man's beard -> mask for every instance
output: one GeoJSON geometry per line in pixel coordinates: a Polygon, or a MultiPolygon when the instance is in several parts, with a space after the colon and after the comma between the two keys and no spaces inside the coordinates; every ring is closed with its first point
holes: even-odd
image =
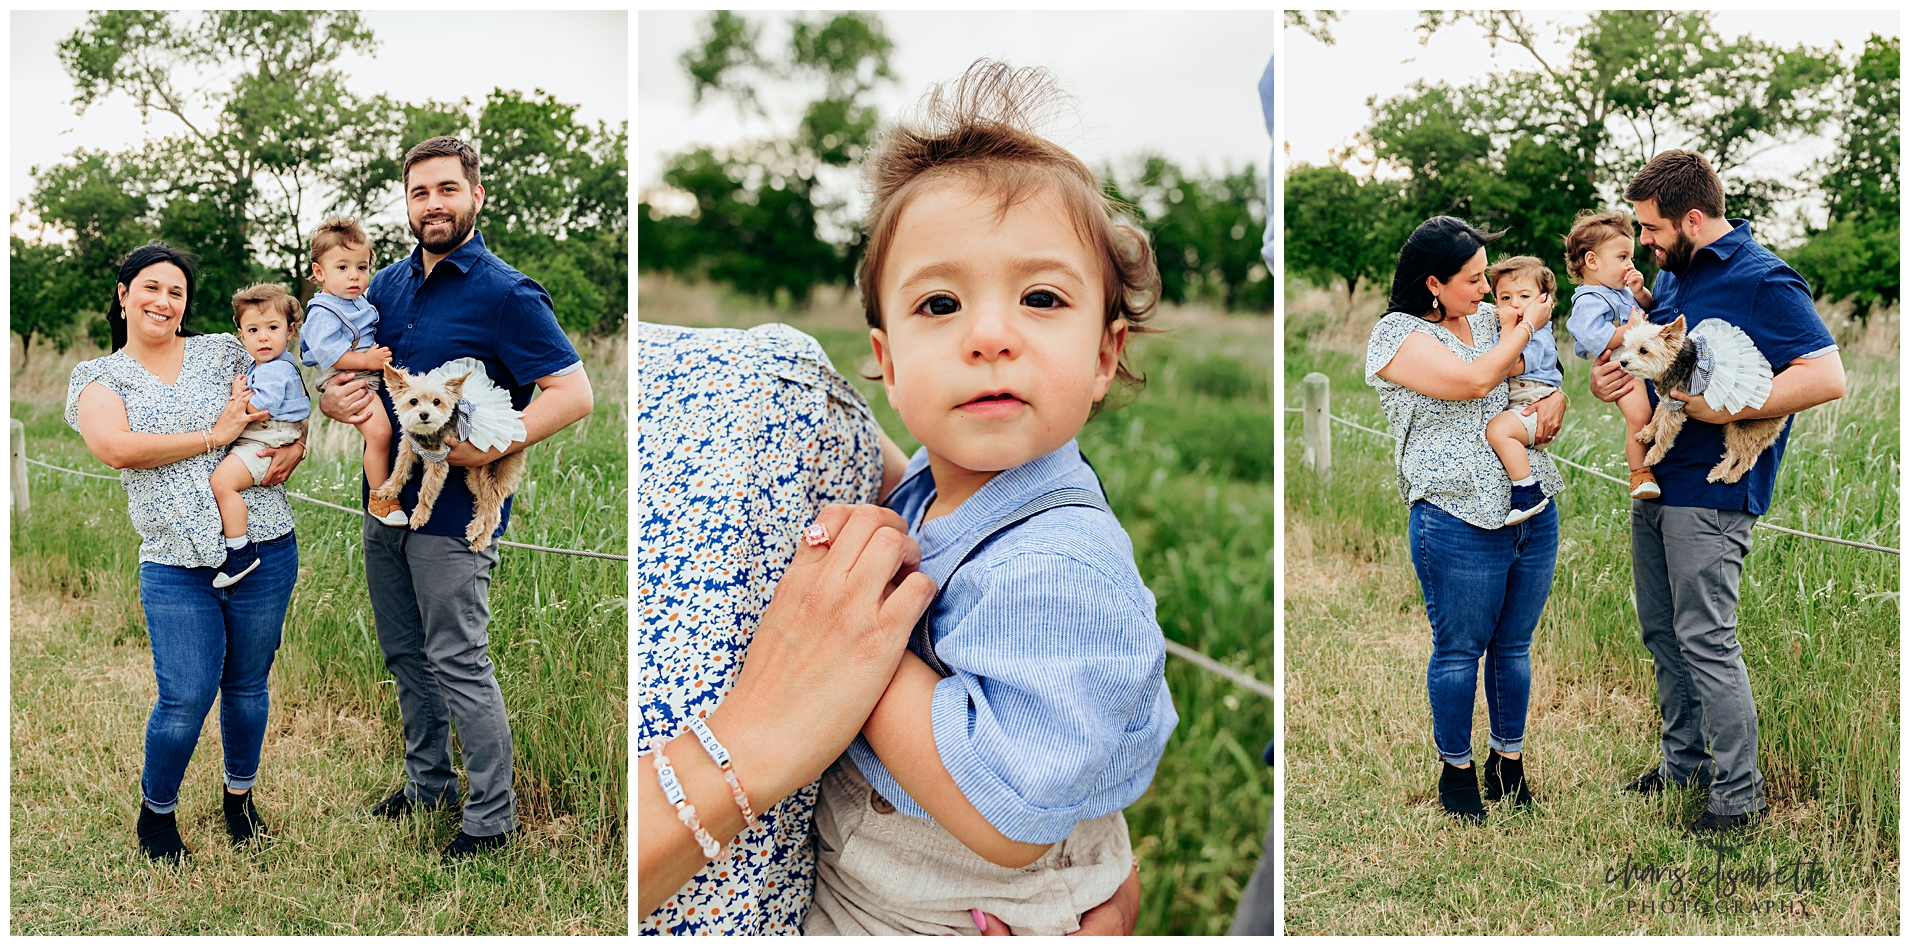
{"type": "Polygon", "coordinates": [[[1676,239],[1670,247],[1665,249],[1664,255],[1660,262],[1660,268],[1670,272],[1675,275],[1682,275],[1690,263],[1695,252],[1695,247],[1692,241],[1682,233],[1674,230],[1676,239]]]}
{"type": "Polygon", "coordinates": [[[408,221],[414,237],[418,238],[424,250],[436,254],[446,254],[460,246],[470,235],[474,227],[476,209],[474,205],[468,215],[452,211],[451,231],[448,237],[442,241],[434,242],[425,240],[423,226],[417,221],[408,221]]]}

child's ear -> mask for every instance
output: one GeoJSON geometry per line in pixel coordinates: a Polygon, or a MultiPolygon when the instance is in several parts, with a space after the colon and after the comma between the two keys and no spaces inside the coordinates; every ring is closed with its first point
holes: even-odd
{"type": "Polygon", "coordinates": [[[885,330],[873,327],[870,331],[870,338],[873,354],[877,361],[885,388],[892,395],[892,390],[895,383],[894,365],[885,330]]]}
{"type": "Polygon", "coordinates": [[[1104,398],[1116,377],[1128,337],[1129,324],[1122,318],[1109,323],[1104,332],[1098,354],[1095,382],[1094,401],[1099,402],[1104,398]]]}

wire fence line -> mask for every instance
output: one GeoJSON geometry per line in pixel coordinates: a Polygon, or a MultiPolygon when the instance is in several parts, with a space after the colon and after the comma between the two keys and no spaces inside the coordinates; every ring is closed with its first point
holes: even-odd
{"type": "MultiPolygon", "coordinates": [[[[1274,700],[1279,699],[1274,687],[1244,672],[1225,665],[1193,649],[1170,640],[1164,642],[1168,652],[1187,661],[1204,670],[1227,679],[1245,689],[1274,700]]],[[[624,561],[628,561],[628,556],[589,551],[555,548],[501,540],[495,544],[536,551],[624,561]]],[[[27,462],[52,470],[78,476],[118,482],[120,477],[64,468],[27,456],[27,462]]],[[[351,508],[287,490],[289,497],[342,512],[363,515],[363,510],[351,508]]]]}
{"type": "MultiPolygon", "coordinates": [[[[1901,555],[1900,549],[1840,538],[1815,534],[1766,523],[1760,518],[1754,523],[1754,527],[1804,538],[1890,554],[1901,555]]],[[[1554,462],[1571,467],[1626,487],[1630,486],[1629,482],[1600,470],[1557,456],[1552,456],[1554,462]]],[[[1391,438],[1391,434],[1327,413],[1327,418],[1331,421],[1376,435],[1391,438]]],[[[1289,413],[1304,413],[1304,408],[1286,407],[1285,411],[1289,413]]]]}
{"type": "MultiPolygon", "coordinates": [[[[629,561],[628,556],[594,551],[549,547],[500,539],[495,541],[496,545],[549,553],[618,561],[629,561]]],[[[79,476],[118,482],[119,477],[65,468],[30,457],[26,457],[26,462],[56,471],[79,476]]],[[[286,496],[338,511],[360,515],[364,515],[364,510],[340,505],[288,490],[286,496]]]]}

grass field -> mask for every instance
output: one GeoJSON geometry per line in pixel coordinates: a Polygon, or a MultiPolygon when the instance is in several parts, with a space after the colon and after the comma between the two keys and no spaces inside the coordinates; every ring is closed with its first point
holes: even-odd
{"type": "MultiPolygon", "coordinates": [[[[1460,827],[1439,810],[1425,681],[1431,634],[1405,542],[1406,511],[1397,498],[1390,440],[1334,425],[1333,466],[1327,481],[1302,466],[1298,415],[1283,424],[1286,465],[1286,931],[1293,934],[1616,933],[1895,934],[1899,927],[1899,557],[1758,531],[1742,584],[1739,632],[1759,711],[1760,747],[1772,817],[1722,856],[1682,834],[1705,800],[1696,790],[1646,800],[1609,790],[1659,760],[1656,690],[1631,598],[1629,503],[1621,487],[1566,468],[1556,582],[1533,645],[1533,692],[1524,753],[1539,803],[1528,815],[1496,808],[1484,829],[1460,827]],[[1713,885],[1606,882],[1628,856],[1637,864],[1739,871],[1813,860],[1830,873],[1814,891],[1745,884],[1731,897],[1713,885]],[[1688,902],[1676,914],[1638,912],[1645,899],[1688,902]]],[[[1847,397],[1798,418],[1766,522],[1899,548],[1899,396],[1896,314],[1885,313],[1866,332],[1834,315],[1849,381],[1847,397]]],[[[1365,294],[1350,313],[1341,297],[1312,291],[1289,299],[1285,359],[1288,404],[1300,404],[1300,378],[1314,370],[1330,376],[1333,413],[1385,431],[1376,393],[1363,382],[1364,343],[1384,299],[1365,294]]],[[[1622,419],[1588,394],[1586,361],[1564,357],[1570,410],[1554,454],[1624,476],[1622,419]]],[[[1475,750],[1484,756],[1484,694],[1476,703],[1475,750]]]]}
{"type": "MultiPolygon", "coordinates": [[[[458,830],[455,815],[421,817],[392,826],[364,810],[403,782],[401,731],[393,684],[382,666],[364,583],[359,518],[294,500],[301,569],[271,680],[272,714],[256,796],[277,841],[259,854],[236,854],[225,840],[220,811],[218,712],[211,713],[181,793],[180,824],[195,861],[184,871],[150,865],[134,844],[144,725],[157,691],[137,591],[137,541],[119,484],[33,468],[31,512],[14,518],[11,541],[11,932],[18,934],[391,934],[622,933],[627,930],[626,780],[627,572],[623,562],[504,549],[491,588],[490,650],[513,727],[521,831],[506,852],[446,868],[436,853],[458,830]]],[[[594,415],[533,449],[507,538],[536,544],[623,553],[627,524],[626,343],[620,336],[582,347],[597,399],[594,415]]],[[[13,377],[11,415],[26,424],[29,455],[71,469],[107,472],[61,419],[68,372],[90,350],[59,357],[36,349],[34,364],[13,377]]],[[[311,456],[287,488],[352,507],[358,503],[357,433],[320,418],[311,456]]]]}
{"type": "MultiPolygon", "coordinates": [[[[1180,328],[1135,342],[1133,364],[1148,374],[1147,387],[1123,407],[1114,402],[1084,429],[1078,441],[1104,482],[1112,507],[1132,538],[1141,574],[1158,601],[1157,618],[1166,636],[1267,681],[1274,680],[1273,630],[1274,512],[1271,381],[1275,336],[1271,318],[1229,318],[1197,310],[1164,311],[1157,323],[1180,328]]],[[[1125,812],[1141,868],[1143,906],[1137,934],[1224,934],[1240,893],[1259,858],[1273,799],[1273,774],[1259,756],[1275,732],[1272,702],[1170,657],[1166,673],[1180,720],[1147,794],[1125,812]]],[[[807,313],[774,313],[711,289],[644,275],[640,283],[640,317],[649,321],[696,325],[747,326],[769,321],[787,321],[820,339],[838,370],[858,385],[887,432],[910,453],[917,445],[887,403],[880,384],[857,377],[870,364],[867,329],[853,300],[825,294],[807,313]]]]}

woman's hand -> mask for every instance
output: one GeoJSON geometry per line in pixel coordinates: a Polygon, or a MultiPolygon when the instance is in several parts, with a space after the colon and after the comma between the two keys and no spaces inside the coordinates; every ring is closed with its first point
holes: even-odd
{"type": "Polygon", "coordinates": [[[1541,295],[1528,306],[1523,314],[1523,321],[1529,325],[1534,332],[1545,327],[1551,321],[1555,300],[1549,292],[1541,295]]]}
{"type": "MultiPolygon", "coordinates": [[[[705,722],[730,753],[734,770],[755,811],[763,811],[816,778],[848,747],[890,682],[913,626],[935,595],[934,582],[916,570],[921,554],[900,516],[882,507],[830,505],[816,517],[832,538],[828,547],[800,545],[753,634],[735,684],[705,722]]],[[[642,758],[637,790],[639,797],[639,917],[651,914],[707,862],[658,785],[648,758],[642,758]]],[[[701,824],[721,843],[742,831],[743,820],[721,773],[690,733],[669,742],[666,751],[701,824]]]]}
{"type": "Polygon", "coordinates": [[[1536,429],[1534,439],[1534,446],[1543,445],[1552,441],[1558,435],[1566,408],[1566,399],[1562,391],[1555,392],[1526,407],[1521,413],[1526,415],[1537,413],[1536,429]]]}
{"type": "Polygon", "coordinates": [[[269,419],[270,411],[252,411],[249,402],[249,392],[244,376],[240,375],[234,379],[232,394],[224,410],[215,422],[208,435],[213,445],[218,446],[228,445],[237,439],[249,423],[269,419]]]}

